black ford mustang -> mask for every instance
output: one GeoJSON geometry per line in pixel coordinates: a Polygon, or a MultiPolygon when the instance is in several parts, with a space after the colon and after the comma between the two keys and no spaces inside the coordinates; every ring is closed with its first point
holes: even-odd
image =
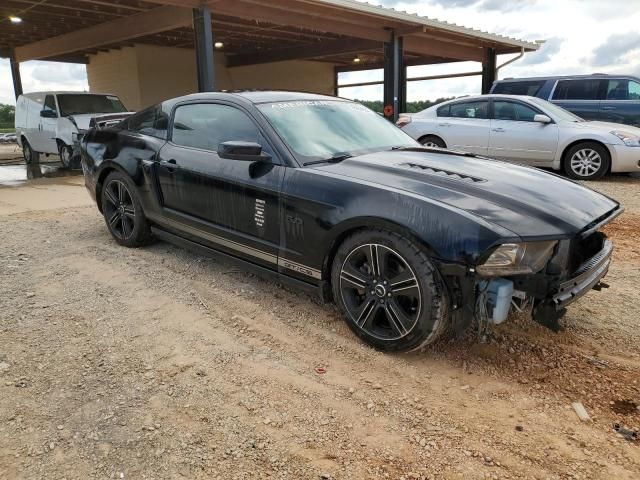
{"type": "Polygon", "coordinates": [[[481,325],[503,322],[512,304],[531,308],[535,319],[554,328],[568,304],[593,288],[600,289],[611,260],[612,245],[598,229],[623,211],[617,202],[572,182],[538,170],[449,151],[424,148],[390,123],[357,103],[331,97],[291,92],[200,93],[169,100],[140,112],[117,125],[88,132],[82,143],[82,160],[86,184],[117,243],[130,247],[142,246],[156,237],[209,253],[227,256],[252,268],[319,292],[324,299],[336,301],[354,332],[376,348],[409,351],[436,340],[449,326],[461,330],[476,321],[481,325]]]}

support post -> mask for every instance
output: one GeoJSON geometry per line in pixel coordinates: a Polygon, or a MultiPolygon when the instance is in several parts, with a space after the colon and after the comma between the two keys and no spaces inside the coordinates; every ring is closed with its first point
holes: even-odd
{"type": "Polygon", "coordinates": [[[400,82],[400,88],[398,106],[398,115],[402,113],[406,113],[407,109],[407,84],[408,86],[407,77],[407,68],[404,61],[402,61],[401,75],[400,82]]]}
{"type": "Polygon", "coordinates": [[[196,54],[196,60],[198,84],[198,92],[206,92],[215,90],[214,51],[213,36],[211,18],[211,12],[209,6],[203,6],[193,10],[193,21],[194,39],[196,54]]]}
{"type": "Polygon", "coordinates": [[[489,93],[496,78],[497,55],[495,48],[486,48],[485,50],[484,59],[482,67],[482,94],[487,94],[489,93]]]}
{"type": "Polygon", "coordinates": [[[14,51],[12,50],[9,57],[10,67],[11,72],[13,81],[14,92],[16,99],[23,93],[22,83],[21,80],[19,64],[16,60],[14,51]]]}
{"type": "Polygon", "coordinates": [[[384,44],[384,115],[389,121],[396,122],[401,109],[405,108],[405,104],[406,77],[403,59],[403,51],[402,38],[393,33],[390,41],[384,44]]]}

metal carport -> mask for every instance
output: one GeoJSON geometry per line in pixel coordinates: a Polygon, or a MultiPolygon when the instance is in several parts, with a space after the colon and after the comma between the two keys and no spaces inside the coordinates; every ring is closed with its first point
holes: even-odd
{"type": "MultiPolygon", "coordinates": [[[[229,70],[290,61],[313,61],[330,65],[333,70],[333,86],[337,89],[337,72],[343,71],[384,68],[384,102],[392,119],[404,109],[406,94],[406,66],[465,61],[482,62],[482,91],[487,92],[495,78],[497,55],[537,50],[538,44],[493,34],[352,0],[64,0],[4,0],[0,6],[0,56],[10,57],[16,96],[22,92],[18,63],[30,60],[49,60],[90,64],[95,55],[137,45],[153,45],[194,50],[197,88],[202,91],[218,88],[216,69],[229,70]],[[22,17],[23,22],[15,24],[7,21],[10,15],[22,17]]],[[[124,69],[119,75],[128,75],[124,69]]],[[[299,89],[305,90],[302,81],[299,89]]]]}

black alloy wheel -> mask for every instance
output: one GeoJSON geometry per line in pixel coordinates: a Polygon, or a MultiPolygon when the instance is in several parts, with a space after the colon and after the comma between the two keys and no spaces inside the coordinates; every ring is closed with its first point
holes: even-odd
{"type": "Polygon", "coordinates": [[[334,299],[344,313],[348,324],[355,333],[372,346],[384,350],[406,351],[418,348],[434,341],[445,331],[448,320],[447,298],[440,276],[424,252],[408,239],[395,233],[382,230],[358,232],[348,239],[338,248],[332,270],[332,286],[334,299]]]}
{"type": "Polygon", "coordinates": [[[150,243],[153,239],[149,223],[145,216],[132,180],[122,172],[114,171],[108,175],[101,190],[101,209],[109,231],[119,244],[129,247],[138,247],[150,243]]]}
{"type": "Polygon", "coordinates": [[[415,274],[408,264],[398,253],[383,245],[377,244],[366,244],[353,249],[343,264],[340,273],[340,288],[342,299],[351,319],[366,333],[381,340],[397,340],[409,334],[417,322],[421,308],[421,291],[415,274]]]}
{"type": "Polygon", "coordinates": [[[125,241],[130,238],[133,233],[135,226],[135,208],[131,194],[124,183],[120,180],[114,179],[104,186],[104,197],[106,201],[103,205],[104,213],[112,233],[118,238],[125,241]]]}

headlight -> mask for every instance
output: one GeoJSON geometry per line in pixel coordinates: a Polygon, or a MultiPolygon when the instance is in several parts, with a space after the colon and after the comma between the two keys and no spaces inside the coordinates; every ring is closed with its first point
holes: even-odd
{"type": "Polygon", "coordinates": [[[633,147],[640,147],[640,137],[637,135],[628,132],[616,130],[609,132],[614,135],[622,141],[626,146],[633,147]]]}
{"type": "Polygon", "coordinates": [[[507,276],[536,273],[542,270],[551,257],[558,241],[543,241],[541,242],[511,243],[499,245],[489,256],[484,262],[476,267],[476,271],[479,275],[488,277],[507,276]]]}

